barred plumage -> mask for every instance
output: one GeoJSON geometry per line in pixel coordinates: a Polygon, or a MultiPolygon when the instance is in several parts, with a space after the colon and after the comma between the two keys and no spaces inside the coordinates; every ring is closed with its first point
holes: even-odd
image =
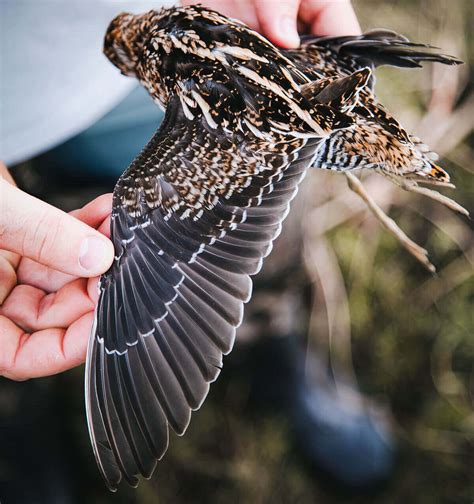
{"type": "Polygon", "coordinates": [[[260,35],[239,22],[198,6],[149,12],[139,16],[121,14],[112,21],[105,38],[105,54],[125,75],[136,76],[166,113],[162,126],[119,180],[114,192],[111,235],[117,253],[113,266],[100,280],[100,295],[87,358],[86,385],[88,424],[96,458],[109,488],[115,489],[122,478],[136,486],[139,474],[148,478],[168,447],[168,427],[183,435],[189,422],[191,411],[199,408],[222,366],[222,357],[232,349],[236,329],[243,317],[243,306],[251,296],[251,276],[258,272],[278,233],[302,178],[310,166],[342,170],[371,167],[394,176],[447,180],[447,174],[432,163],[432,155],[416,140],[411,138],[374,98],[372,69],[379,64],[418,66],[420,61],[431,60],[451,64],[460,63],[455,58],[426,51],[428,47],[412,44],[393,32],[378,30],[359,37],[305,38],[300,50],[280,51],[260,35]]]}

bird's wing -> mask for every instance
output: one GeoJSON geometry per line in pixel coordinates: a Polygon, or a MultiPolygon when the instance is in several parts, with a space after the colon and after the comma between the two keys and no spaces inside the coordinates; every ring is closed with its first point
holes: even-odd
{"type": "Polygon", "coordinates": [[[320,69],[325,73],[350,73],[367,66],[374,68],[383,65],[391,65],[401,67],[422,67],[421,63],[431,61],[451,65],[461,64],[463,62],[455,57],[440,53],[438,48],[429,45],[410,42],[406,37],[390,30],[378,29],[368,31],[361,35],[336,37],[322,37],[306,36],[302,38],[302,45],[299,52],[309,57],[308,65],[316,65],[316,69],[320,69]],[[326,67],[322,66],[326,60],[326,67]]]}
{"type": "Polygon", "coordinates": [[[230,136],[216,132],[201,118],[187,118],[178,98],[170,100],[162,127],[119,181],[115,189],[111,230],[117,256],[111,269],[100,279],[100,293],[93,332],[88,350],[86,376],[86,404],[89,430],[98,464],[109,487],[114,490],[123,477],[132,485],[136,485],[140,474],[148,478],[168,447],[169,426],[179,435],[183,434],[190,420],[191,411],[199,408],[222,367],[222,356],[232,349],[236,330],[242,319],[243,305],[251,295],[251,276],[259,271],[264,257],[269,253],[300,182],[319,145],[319,139],[295,138],[269,143],[245,132],[230,136]]]}

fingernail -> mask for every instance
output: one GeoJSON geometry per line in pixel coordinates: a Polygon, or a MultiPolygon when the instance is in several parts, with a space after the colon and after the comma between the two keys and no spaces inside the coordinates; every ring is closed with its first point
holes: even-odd
{"type": "Polygon", "coordinates": [[[93,236],[85,239],[81,244],[79,254],[79,265],[88,272],[98,272],[102,270],[106,253],[107,244],[101,239],[93,236]]]}
{"type": "Polygon", "coordinates": [[[282,36],[286,38],[289,44],[296,47],[299,46],[300,40],[296,28],[296,24],[295,19],[289,16],[283,16],[280,21],[280,29],[282,33],[282,36]]]}

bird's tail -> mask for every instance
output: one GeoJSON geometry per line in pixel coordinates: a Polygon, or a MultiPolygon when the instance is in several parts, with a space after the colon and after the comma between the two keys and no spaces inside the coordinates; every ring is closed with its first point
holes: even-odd
{"type": "Polygon", "coordinates": [[[434,163],[437,158],[436,154],[430,151],[428,147],[415,138],[410,137],[410,141],[402,141],[379,124],[359,118],[356,123],[355,127],[334,132],[322,145],[312,167],[341,171],[348,171],[366,168],[375,169],[390,177],[401,177],[421,182],[433,182],[439,184],[448,184],[450,179],[448,173],[434,163]]]}

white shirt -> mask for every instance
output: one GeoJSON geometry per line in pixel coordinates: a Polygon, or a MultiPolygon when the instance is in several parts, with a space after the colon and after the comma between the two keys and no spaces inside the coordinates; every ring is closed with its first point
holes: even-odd
{"type": "Polygon", "coordinates": [[[114,16],[123,11],[140,12],[176,3],[170,0],[1,0],[0,9],[0,159],[9,165],[26,160],[59,144],[87,128],[122,100],[136,84],[136,79],[122,76],[102,53],[103,38],[108,25],[114,16]]]}

